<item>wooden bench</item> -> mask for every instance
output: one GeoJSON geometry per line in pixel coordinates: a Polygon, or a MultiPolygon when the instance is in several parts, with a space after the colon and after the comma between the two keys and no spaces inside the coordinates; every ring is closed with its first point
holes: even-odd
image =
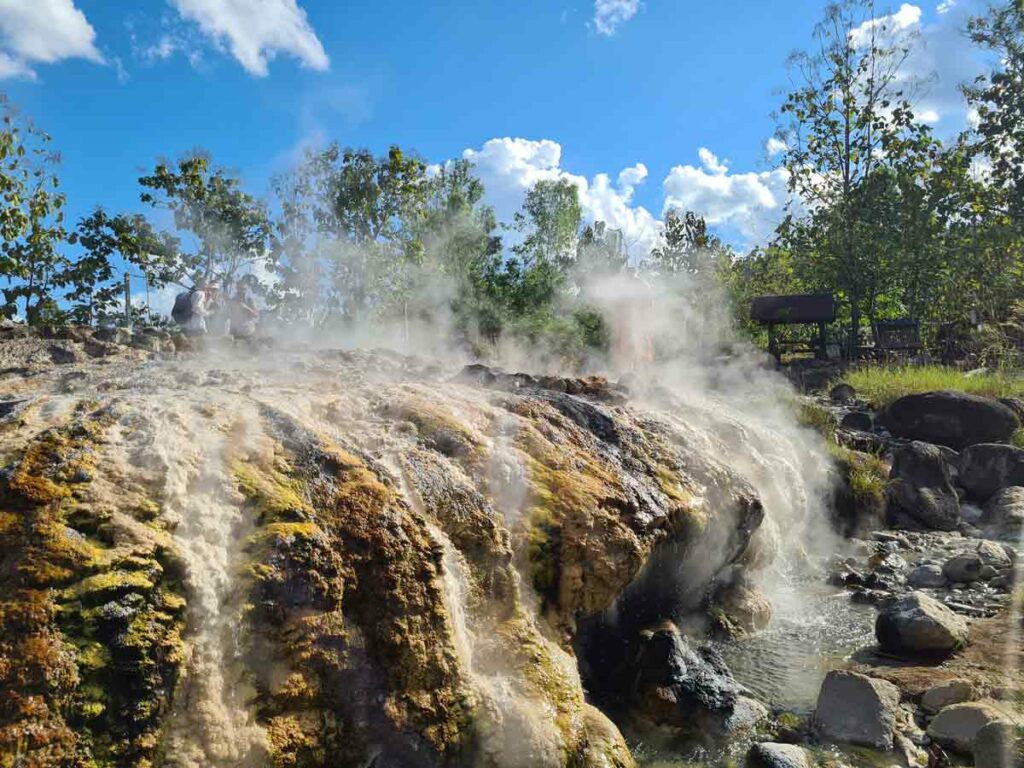
{"type": "Polygon", "coordinates": [[[819,359],[827,359],[826,334],[826,326],[836,319],[836,304],[833,296],[826,294],[803,294],[798,295],[769,296],[757,297],[753,300],[750,311],[751,319],[767,326],[769,341],[769,352],[781,361],[783,349],[812,350],[819,359]],[[787,342],[775,335],[776,325],[817,325],[817,335],[808,342],[787,342]]]}
{"type": "Polygon", "coordinates": [[[875,321],[873,328],[874,339],[877,353],[883,356],[894,356],[919,353],[923,347],[920,336],[920,325],[918,321],[911,318],[899,318],[897,319],[875,321]]]}

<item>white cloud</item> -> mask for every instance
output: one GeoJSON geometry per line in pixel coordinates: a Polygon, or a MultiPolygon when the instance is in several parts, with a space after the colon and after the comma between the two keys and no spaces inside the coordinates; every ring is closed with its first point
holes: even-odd
{"type": "Polygon", "coordinates": [[[593,24],[598,34],[609,36],[614,35],[620,25],[630,20],[638,13],[640,6],[640,0],[595,0],[593,24]]]}
{"type": "Polygon", "coordinates": [[[901,71],[901,84],[915,100],[914,109],[922,121],[937,126],[942,134],[952,134],[966,127],[968,123],[967,107],[960,89],[961,84],[971,81],[986,70],[984,56],[971,42],[964,31],[969,17],[985,12],[985,0],[945,0],[937,4],[935,21],[925,22],[921,7],[904,3],[896,13],[863,23],[853,34],[853,42],[863,45],[867,43],[869,33],[874,29],[887,43],[895,40],[910,41],[909,53],[901,71]]]}
{"type": "Polygon", "coordinates": [[[329,69],[329,59],[321,43],[302,9],[295,0],[261,0],[255,3],[250,0],[168,0],[184,18],[196,22],[202,32],[210,38],[218,48],[226,48],[249,73],[258,76],[268,75],[268,64],[281,52],[295,57],[304,66],[321,71],[329,69]]]}
{"type": "Polygon", "coordinates": [[[777,137],[770,137],[765,143],[765,150],[769,157],[775,157],[788,149],[788,146],[785,141],[777,137]]]}
{"type": "Polygon", "coordinates": [[[36,77],[34,64],[48,64],[79,57],[101,64],[105,60],[95,45],[96,32],[84,15],[71,0],[0,0],[0,77],[23,77],[32,79],[36,77]]]}
{"type": "Polygon", "coordinates": [[[561,168],[561,145],[551,140],[529,140],[521,138],[497,138],[487,141],[481,148],[464,150],[463,157],[475,163],[476,173],[484,184],[487,203],[493,206],[500,220],[509,221],[521,205],[526,192],[539,181],[566,179],[576,186],[586,222],[605,221],[609,227],[622,231],[624,243],[633,257],[646,256],[657,239],[662,224],[649,211],[633,202],[634,189],[646,180],[649,171],[641,162],[622,170],[617,176],[617,183],[613,183],[609,174],[601,173],[589,180],[584,176],[573,174],[561,168]]]}
{"type": "Polygon", "coordinates": [[[736,242],[742,247],[767,240],[782,217],[785,204],[789,198],[787,189],[788,173],[782,168],[763,172],[734,173],[712,151],[702,147],[698,152],[702,166],[680,165],[672,168],[663,183],[665,196],[664,207],[693,211],[705,217],[708,224],[716,227],[727,241],[736,242]]]}

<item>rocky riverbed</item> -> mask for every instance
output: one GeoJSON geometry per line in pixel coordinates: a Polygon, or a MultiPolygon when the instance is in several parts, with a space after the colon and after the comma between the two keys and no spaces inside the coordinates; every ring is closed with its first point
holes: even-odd
{"type": "Polygon", "coordinates": [[[883,509],[850,509],[853,539],[833,533],[830,484],[838,480],[822,438],[792,422],[792,394],[769,373],[722,364],[687,384],[519,373],[417,359],[385,351],[197,345],[171,332],[70,329],[41,334],[15,326],[0,336],[0,766],[630,766],[635,764],[788,766],[1003,765],[1016,746],[1021,686],[1019,592],[1013,464],[999,449],[939,449],[880,429],[873,415],[847,444],[876,447],[893,476],[883,509]]]}

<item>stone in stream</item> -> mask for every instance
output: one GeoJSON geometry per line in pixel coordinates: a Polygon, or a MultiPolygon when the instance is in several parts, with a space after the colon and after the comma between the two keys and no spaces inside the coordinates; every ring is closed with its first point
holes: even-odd
{"type": "Polygon", "coordinates": [[[974,550],[960,554],[948,560],[942,567],[943,574],[950,582],[959,583],[970,583],[989,580],[1012,567],[1012,559],[1005,549],[999,544],[989,541],[981,541],[974,550]]]}
{"type": "Polygon", "coordinates": [[[907,574],[907,585],[914,589],[923,588],[941,588],[946,586],[947,582],[941,566],[933,564],[925,564],[916,567],[907,574]]]}
{"type": "Polygon", "coordinates": [[[994,722],[1005,722],[1009,720],[1008,714],[990,702],[979,701],[954,704],[941,710],[928,725],[927,734],[933,741],[955,752],[968,755],[973,753],[975,737],[982,728],[994,722]]]}
{"type": "Polygon", "coordinates": [[[963,647],[968,642],[969,632],[966,620],[938,601],[920,592],[913,592],[900,598],[882,610],[877,617],[875,626],[876,638],[884,651],[900,654],[921,655],[948,654],[963,647]]]}
{"type": "Polygon", "coordinates": [[[830,391],[830,398],[833,403],[842,404],[849,403],[856,398],[856,391],[854,387],[848,383],[842,382],[834,386],[830,391]]]}
{"type": "Polygon", "coordinates": [[[890,481],[887,497],[887,515],[891,523],[903,527],[912,527],[946,531],[956,530],[960,522],[960,504],[945,454],[939,446],[916,441],[900,448],[896,453],[890,474],[890,481]]]}
{"type": "Polygon", "coordinates": [[[1020,425],[1020,421],[1012,409],[996,400],[956,391],[938,391],[909,395],[899,398],[887,407],[881,418],[883,424],[894,436],[944,445],[959,451],[970,445],[1007,440],[1020,425]]]}
{"type": "Polygon", "coordinates": [[[813,763],[807,750],[797,745],[766,742],[753,744],[746,757],[746,768],[812,768],[813,763]]]}
{"type": "Polygon", "coordinates": [[[899,689],[890,682],[873,678],[854,672],[841,670],[829,672],[824,681],[820,690],[814,715],[814,724],[817,731],[824,738],[833,741],[888,750],[893,747],[893,738],[900,698],[899,689]]]}
{"type": "Polygon", "coordinates": [[[1010,486],[999,491],[986,502],[980,522],[982,528],[991,535],[998,538],[1017,539],[1024,533],[1024,486],[1010,486]]]}
{"type": "Polygon", "coordinates": [[[843,416],[839,425],[842,429],[847,429],[866,432],[870,432],[873,427],[873,418],[870,412],[863,411],[851,411],[843,416]]]}
{"type": "Polygon", "coordinates": [[[973,744],[974,768],[1021,768],[1024,764],[1024,729],[1007,722],[998,721],[985,724],[975,735],[973,744]]]}
{"type": "Polygon", "coordinates": [[[971,497],[980,501],[987,501],[1002,489],[1012,486],[1024,486],[1024,450],[1011,445],[991,443],[970,446],[962,452],[959,459],[959,483],[971,497]]]}
{"type": "Polygon", "coordinates": [[[921,706],[926,712],[934,714],[948,706],[972,700],[977,696],[973,685],[969,682],[964,680],[952,680],[932,687],[923,694],[921,700],[921,706]]]}

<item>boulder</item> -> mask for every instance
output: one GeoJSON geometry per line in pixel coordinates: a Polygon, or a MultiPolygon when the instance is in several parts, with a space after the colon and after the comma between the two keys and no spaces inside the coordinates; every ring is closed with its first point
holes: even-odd
{"type": "Polygon", "coordinates": [[[746,768],[812,768],[813,763],[809,752],[798,745],[767,742],[755,743],[748,752],[746,759],[746,768]]]}
{"type": "Polygon", "coordinates": [[[891,749],[900,699],[899,690],[890,682],[873,678],[852,671],[833,671],[828,673],[820,690],[814,715],[814,725],[819,734],[828,740],[881,749],[891,749]]]}
{"type": "Polygon", "coordinates": [[[923,694],[921,700],[921,706],[926,712],[933,714],[948,706],[972,700],[976,697],[976,691],[970,682],[962,680],[953,680],[932,687],[923,694]]]}
{"type": "Polygon", "coordinates": [[[82,357],[75,349],[68,345],[63,345],[53,344],[49,346],[47,351],[53,363],[60,365],[71,364],[81,361],[82,357]]]}
{"type": "Polygon", "coordinates": [[[882,415],[882,423],[894,435],[901,438],[945,445],[957,450],[976,444],[1007,440],[1020,425],[1020,421],[1012,409],[999,401],[956,391],[939,391],[903,396],[888,406],[882,415]]]}
{"type": "Polygon", "coordinates": [[[1005,397],[1003,398],[998,398],[999,402],[1005,405],[1013,411],[1024,425],[1024,399],[1013,397],[1005,397]]]}
{"type": "Polygon", "coordinates": [[[834,403],[841,404],[849,403],[855,399],[856,395],[856,391],[854,387],[847,383],[837,383],[830,391],[830,398],[834,403]]]}
{"type": "Polygon", "coordinates": [[[1024,764],[1024,731],[1020,727],[1004,721],[995,721],[985,725],[976,732],[973,744],[974,768],[1021,768],[1024,764]]]}
{"type": "Polygon", "coordinates": [[[1008,715],[991,703],[980,701],[954,704],[941,710],[928,725],[927,733],[930,738],[944,747],[958,753],[967,755],[972,754],[975,738],[980,730],[991,723],[1009,721],[1008,715]]]}
{"type": "Polygon", "coordinates": [[[987,443],[970,446],[961,453],[959,461],[959,483],[971,497],[983,501],[987,501],[1001,490],[1013,486],[1024,486],[1024,450],[1011,445],[987,443]]]}
{"type": "Polygon", "coordinates": [[[736,582],[717,590],[712,601],[712,605],[722,631],[728,635],[739,636],[765,629],[770,622],[773,611],[772,604],[760,589],[751,584],[736,582]]]}
{"type": "Polygon", "coordinates": [[[873,418],[870,413],[863,411],[851,411],[843,416],[839,424],[840,428],[868,432],[873,429],[873,418]]]}
{"type": "Polygon", "coordinates": [[[941,588],[945,586],[947,582],[941,566],[930,564],[925,564],[917,567],[910,571],[907,576],[907,585],[914,589],[923,588],[941,588]]]}
{"type": "Polygon", "coordinates": [[[943,574],[950,582],[959,583],[972,583],[976,581],[986,581],[1011,568],[1013,562],[1007,551],[999,544],[989,541],[982,541],[971,551],[959,554],[946,562],[942,567],[943,574]]]}
{"type": "Polygon", "coordinates": [[[638,652],[631,664],[630,708],[642,721],[655,726],[686,730],[709,727],[717,716],[719,730],[725,730],[726,721],[732,716],[737,705],[740,713],[746,709],[742,701],[747,690],[734,680],[721,657],[710,648],[693,648],[676,629],[668,627],[642,633],[638,643],[638,652]]]}
{"type": "Polygon", "coordinates": [[[981,518],[979,522],[984,531],[995,537],[1018,540],[1024,531],[1024,486],[1010,486],[999,491],[986,502],[981,518]]]}
{"type": "Polygon", "coordinates": [[[887,516],[893,525],[916,525],[927,529],[949,531],[956,530],[960,522],[960,505],[947,460],[943,452],[938,446],[918,441],[914,441],[902,447],[896,452],[890,474],[890,482],[887,492],[887,516]]]}
{"type": "Polygon", "coordinates": [[[875,628],[876,637],[882,649],[889,652],[914,655],[931,655],[948,654],[963,647],[969,640],[968,625],[964,619],[940,602],[920,592],[913,592],[900,598],[882,610],[877,617],[875,628]]]}
{"type": "Polygon", "coordinates": [[[122,327],[104,327],[95,330],[94,337],[100,341],[122,345],[127,345],[131,343],[132,339],[132,334],[129,329],[122,327]]]}

